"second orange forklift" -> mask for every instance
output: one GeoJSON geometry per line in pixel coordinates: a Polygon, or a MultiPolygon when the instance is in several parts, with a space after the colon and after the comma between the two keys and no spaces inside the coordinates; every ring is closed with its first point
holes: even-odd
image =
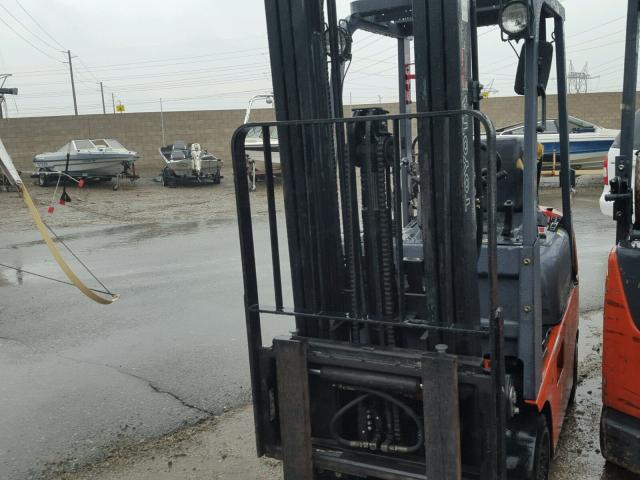
{"type": "Polygon", "coordinates": [[[640,366],[640,214],[640,161],[634,161],[634,145],[636,137],[636,100],[638,61],[640,4],[639,0],[628,0],[627,32],[622,110],[622,127],[620,137],[621,153],[616,159],[616,176],[610,180],[611,193],[606,200],[614,202],[614,219],[617,224],[616,245],[610,254],[605,294],[603,337],[603,405],[600,436],[602,454],[609,461],[640,475],[640,376],[637,371],[640,366]]]}

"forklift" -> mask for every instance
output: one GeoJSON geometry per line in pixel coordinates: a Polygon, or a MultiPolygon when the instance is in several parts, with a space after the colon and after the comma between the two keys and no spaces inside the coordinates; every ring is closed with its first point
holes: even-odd
{"type": "Polygon", "coordinates": [[[614,219],[616,223],[616,244],[609,256],[604,302],[603,347],[603,404],[600,433],[601,451],[606,460],[640,475],[640,379],[635,371],[640,362],[640,266],[640,163],[636,158],[634,174],[634,147],[636,124],[636,93],[638,62],[640,3],[636,0],[628,0],[628,10],[623,97],[622,104],[621,148],[620,156],[616,158],[616,176],[610,180],[611,192],[606,199],[614,203],[614,219]]]}
{"type": "Polygon", "coordinates": [[[258,455],[283,460],[284,480],[377,479],[382,480],[545,479],[577,384],[578,270],[572,222],[567,103],[564,9],[558,0],[358,0],[351,3],[351,16],[339,20],[335,0],[265,0],[276,122],[243,124],[232,136],[232,152],[244,287],[245,314],[258,455]],[[353,35],[360,30],[398,40],[398,89],[400,113],[392,114],[378,108],[355,108],[351,117],[344,117],[343,84],[352,53],[353,35]],[[480,109],[481,91],[477,29],[491,27],[498,41],[522,44],[514,89],[524,102],[525,136],[496,138],[495,126],[480,109]],[[561,151],[562,212],[539,205],[540,147],[536,137],[546,124],[546,94],[555,52],[561,151]],[[262,220],[255,216],[247,181],[245,137],[252,128],[263,128],[267,214],[262,220]],[[282,178],[282,200],[274,187],[270,131],[278,129],[282,178]],[[411,113],[407,104],[407,72],[412,50],[415,61],[416,109],[411,113]],[[263,330],[273,331],[274,320],[279,320],[286,335],[263,341],[263,330]],[[256,242],[262,258],[271,258],[270,268],[256,265],[256,242]],[[269,236],[270,253],[256,239],[262,229],[269,236]],[[416,128],[415,159],[411,149],[416,128]]]}

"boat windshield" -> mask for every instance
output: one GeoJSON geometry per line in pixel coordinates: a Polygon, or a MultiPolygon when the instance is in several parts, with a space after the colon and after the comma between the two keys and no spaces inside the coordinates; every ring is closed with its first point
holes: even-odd
{"type": "Polygon", "coordinates": [[[107,139],[106,141],[111,148],[118,149],[125,149],[125,148],[121,143],[114,139],[107,139]]]}
{"type": "Polygon", "coordinates": [[[93,143],[89,140],[75,140],[74,142],[76,150],[88,150],[95,149],[95,147],[93,143]]]}
{"type": "Polygon", "coordinates": [[[70,147],[70,143],[67,143],[58,150],[58,152],[69,152],[71,148],[70,147]]]}
{"type": "Polygon", "coordinates": [[[96,147],[101,148],[108,148],[108,146],[109,146],[105,140],[101,139],[95,139],[97,140],[92,140],[92,142],[96,147]]]}
{"type": "MultiPolygon", "coordinates": [[[[249,139],[262,139],[263,137],[262,127],[252,127],[248,132],[246,138],[249,139]]],[[[277,127],[272,126],[269,127],[270,133],[270,137],[271,141],[278,141],[278,132],[277,127]]]]}
{"type": "Polygon", "coordinates": [[[588,133],[595,132],[598,127],[594,124],[574,117],[569,116],[569,129],[570,133],[588,133]]]}

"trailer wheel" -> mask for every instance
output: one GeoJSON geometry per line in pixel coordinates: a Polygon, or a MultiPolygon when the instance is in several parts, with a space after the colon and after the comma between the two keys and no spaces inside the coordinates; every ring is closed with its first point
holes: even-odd
{"type": "Polygon", "coordinates": [[[548,480],[550,467],[551,455],[551,443],[550,434],[545,414],[539,414],[537,417],[537,425],[536,444],[534,456],[534,465],[532,480],[548,480]]]}
{"type": "Polygon", "coordinates": [[[162,183],[163,187],[175,188],[176,184],[175,182],[176,181],[171,178],[172,177],[171,172],[168,167],[165,167],[162,172],[162,183]]]}
{"type": "Polygon", "coordinates": [[[40,169],[39,171],[38,180],[38,185],[41,187],[45,187],[49,185],[48,175],[46,174],[44,169],[40,169]]]}

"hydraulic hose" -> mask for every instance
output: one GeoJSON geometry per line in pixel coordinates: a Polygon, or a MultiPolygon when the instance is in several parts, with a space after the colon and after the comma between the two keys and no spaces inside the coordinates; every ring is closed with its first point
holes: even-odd
{"type": "MultiPolygon", "coordinates": [[[[422,423],[416,414],[409,406],[392,396],[383,392],[369,389],[359,388],[358,390],[364,392],[363,394],[348,403],[335,413],[330,423],[330,432],[332,436],[340,445],[351,448],[364,448],[372,450],[380,450],[384,452],[388,452],[403,453],[407,454],[416,452],[423,447],[424,439],[424,432],[422,423]],[[348,411],[365,400],[370,397],[378,397],[388,402],[402,410],[416,425],[416,441],[414,445],[408,447],[399,445],[388,445],[384,443],[379,446],[374,442],[368,442],[344,439],[338,432],[338,422],[344,415],[348,411]]],[[[395,438],[395,432],[390,432],[395,438]]]]}

